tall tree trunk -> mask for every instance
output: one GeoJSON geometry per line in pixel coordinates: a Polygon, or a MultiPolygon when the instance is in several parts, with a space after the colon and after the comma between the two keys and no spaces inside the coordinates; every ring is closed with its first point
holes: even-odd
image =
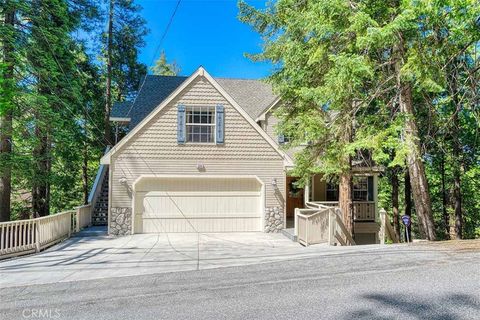
{"type": "Polygon", "coordinates": [[[396,235],[399,240],[400,238],[400,234],[399,213],[399,188],[398,169],[396,166],[392,171],[391,178],[392,195],[391,193],[392,201],[393,223],[394,230],[396,235]]]}
{"type": "MultiPolygon", "coordinates": [[[[404,181],[404,188],[405,208],[405,212],[404,214],[410,217],[412,216],[412,206],[411,193],[411,189],[410,178],[408,168],[405,172],[404,181]]],[[[411,242],[411,226],[406,227],[406,234],[407,232],[406,237],[408,233],[408,238],[411,242]]]]}
{"type": "Polygon", "coordinates": [[[441,173],[442,195],[442,210],[443,218],[445,226],[445,233],[446,239],[449,239],[450,235],[450,224],[449,222],[450,218],[447,209],[448,202],[447,198],[445,172],[445,158],[443,152],[442,152],[441,156],[440,169],[441,173]]]}
{"type": "Polygon", "coordinates": [[[82,180],[83,194],[83,202],[85,205],[88,204],[89,191],[88,180],[88,146],[85,140],[83,150],[82,176],[82,180]]]}
{"type": "MultiPolygon", "coordinates": [[[[11,178],[12,164],[11,160],[12,150],[12,125],[13,113],[12,106],[9,104],[0,116],[0,163],[2,164],[0,168],[0,222],[9,221],[11,212],[11,178]]],[[[3,61],[6,65],[3,85],[6,93],[14,89],[12,85],[14,79],[14,58],[13,56],[14,50],[11,39],[0,40],[3,45],[3,61]]],[[[9,3],[4,10],[4,19],[3,23],[5,27],[9,27],[13,30],[15,22],[15,9],[13,4],[9,3]]],[[[4,36],[8,38],[10,36],[6,35],[4,36]]]]}
{"type": "Polygon", "coordinates": [[[48,133],[44,123],[42,123],[41,116],[37,113],[36,118],[37,123],[35,130],[35,135],[38,142],[37,143],[33,151],[33,156],[35,163],[34,171],[35,171],[32,190],[32,205],[34,217],[40,217],[49,215],[49,198],[50,194],[49,189],[50,181],[50,153],[48,133]]]}
{"type": "Polygon", "coordinates": [[[400,33],[397,44],[395,46],[396,60],[395,69],[397,76],[397,83],[399,91],[399,102],[400,110],[406,117],[404,130],[405,140],[408,150],[406,158],[410,177],[416,211],[420,225],[420,230],[428,240],[435,240],[436,238],[428,182],[426,176],[425,168],[421,158],[420,141],[418,130],[415,119],[411,85],[401,80],[401,69],[404,64],[404,60],[405,50],[403,41],[403,37],[400,33]]]}
{"type": "Polygon", "coordinates": [[[462,239],[463,235],[463,222],[462,205],[461,182],[461,169],[462,165],[461,156],[461,143],[459,137],[458,126],[459,128],[458,109],[453,116],[452,123],[453,127],[452,132],[452,144],[454,164],[453,165],[453,180],[454,184],[453,189],[453,199],[455,218],[455,235],[456,239],[462,239]]]}
{"type": "Polygon", "coordinates": [[[453,111],[452,120],[451,135],[453,166],[453,180],[454,184],[453,189],[453,202],[455,218],[455,235],[456,239],[462,239],[463,224],[462,203],[461,185],[462,149],[459,134],[459,128],[460,126],[458,114],[461,109],[461,103],[458,97],[458,87],[457,83],[458,79],[458,75],[457,68],[451,64],[449,69],[450,69],[448,81],[453,104],[453,111]]]}
{"type": "MultiPolygon", "coordinates": [[[[339,206],[342,212],[342,219],[345,226],[352,236],[354,236],[354,221],[353,212],[352,189],[352,171],[351,169],[352,165],[352,161],[351,156],[346,156],[343,160],[343,172],[340,176],[339,187],[339,206]]],[[[352,139],[353,127],[352,129],[353,122],[346,119],[343,135],[343,139],[345,143],[349,143],[352,139]]]]}
{"type": "Polygon", "coordinates": [[[113,33],[114,5],[115,0],[110,0],[109,5],[109,17],[108,30],[107,53],[107,64],[106,87],[105,107],[104,114],[104,139],[110,144],[112,144],[112,135],[110,121],[110,115],[112,104],[112,67],[113,33]]]}

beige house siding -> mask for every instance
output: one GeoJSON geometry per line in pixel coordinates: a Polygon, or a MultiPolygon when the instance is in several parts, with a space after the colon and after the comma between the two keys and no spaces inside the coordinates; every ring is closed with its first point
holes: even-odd
{"type": "Polygon", "coordinates": [[[117,207],[132,207],[132,192],[127,186],[131,188],[135,180],[142,175],[162,174],[235,175],[256,175],[265,183],[265,207],[284,207],[285,199],[285,190],[284,159],[236,109],[204,78],[200,77],[194,81],[156,115],[142,128],[119,150],[113,155],[110,163],[111,177],[111,187],[110,208],[117,207]],[[225,141],[224,145],[187,143],[182,145],[177,144],[177,104],[182,104],[186,106],[215,106],[222,103],[225,110],[225,141]],[[273,189],[271,181],[275,178],[277,182],[277,188],[273,189]],[[127,185],[120,184],[119,178],[126,178],[127,185]],[[205,169],[200,171],[196,168],[199,163],[203,164],[205,169]]]}
{"type": "MultiPolygon", "coordinates": [[[[263,127],[265,132],[278,144],[278,135],[276,132],[276,127],[278,123],[278,119],[274,114],[274,110],[269,110],[265,115],[265,120],[263,123],[263,127]]],[[[293,159],[295,159],[295,154],[303,149],[303,147],[301,146],[293,148],[288,148],[288,144],[283,144],[285,145],[280,145],[280,148],[289,156],[293,159]]]]}
{"type": "Polygon", "coordinates": [[[272,111],[268,111],[265,116],[264,127],[265,132],[276,142],[278,143],[278,136],[276,133],[276,126],[278,123],[278,119],[274,116],[272,111]]]}

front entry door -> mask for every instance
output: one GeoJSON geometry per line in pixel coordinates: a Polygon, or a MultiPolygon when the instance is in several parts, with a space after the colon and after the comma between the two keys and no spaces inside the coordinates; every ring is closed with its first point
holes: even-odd
{"type": "Polygon", "coordinates": [[[296,187],[295,182],[299,179],[292,177],[287,177],[286,182],[286,193],[287,197],[286,204],[286,209],[287,207],[286,214],[287,218],[294,218],[294,212],[295,208],[304,208],[304,189],[296,187]]]}

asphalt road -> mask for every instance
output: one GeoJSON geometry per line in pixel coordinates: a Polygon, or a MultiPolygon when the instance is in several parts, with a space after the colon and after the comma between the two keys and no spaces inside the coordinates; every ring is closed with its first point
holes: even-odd
{"type": "Polygon", "coordinates": [[[343,254],[237,267],[115,278],[7,288],[0,290],[0,319],[212,319],[480,319],[480,252],[473,250],[446,249],[417,246],[387,248],[374,251],[358,251],[343,254]]]}

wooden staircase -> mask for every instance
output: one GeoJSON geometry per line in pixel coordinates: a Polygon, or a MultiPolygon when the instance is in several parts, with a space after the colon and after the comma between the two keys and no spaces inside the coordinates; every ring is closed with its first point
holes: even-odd
{"type": "Polygon", "coordinates": [[[107,225],[108,221],[108,202],[109,180],[108,169],[107,169],[101,185],[101,189],[98,197],[95,202],[92,215],[92,224],[96,226],[102,226],[107,225]]]}

